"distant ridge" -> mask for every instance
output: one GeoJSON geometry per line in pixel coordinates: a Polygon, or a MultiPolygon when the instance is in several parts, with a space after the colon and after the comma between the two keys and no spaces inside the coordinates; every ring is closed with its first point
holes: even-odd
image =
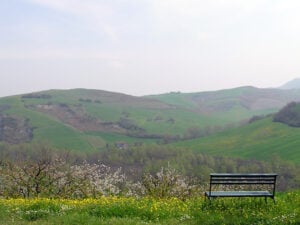
{"type": "Polygon", "coordinates": [[[292,80],[279,87],[281,89],[300,89],[300,78],[296,78],[292,80]]]}
{"type": "Polygon", "coordinates": [[[124,94],[99,90],[80,89],[60,90],[51,90],[20,95],[0,98],[0,143],[5,142],[10,144],[35,143],[46,143],[56,148],[80,151],[99,151],[115,145],[132,145],[162,143],[185,140],[207,135],[237,126],[255,116],[265,115],[276,112],[290,102],[300,102],[300,89],[287,90],[273,89],[265,89],[246,86],[236,88],[216,91],[192,93],[170,93],[152,96],[137,97],[124,94]]]}

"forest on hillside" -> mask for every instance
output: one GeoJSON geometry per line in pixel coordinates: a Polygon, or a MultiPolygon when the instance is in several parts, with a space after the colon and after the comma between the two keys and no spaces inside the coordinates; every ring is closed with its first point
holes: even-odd
{"type": "Polygon", "coordinates": [[[298,102],[291,102],[284,107],[277,113],[275,115],[273,121],[276,122],[280,122],[288,125],[294,127],[300,127],[300,103],[298,102]]]}

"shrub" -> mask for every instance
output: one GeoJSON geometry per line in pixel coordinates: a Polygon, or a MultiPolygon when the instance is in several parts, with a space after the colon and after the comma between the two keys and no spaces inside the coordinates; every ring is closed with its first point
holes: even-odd
{"type": "Polygon", "coordinates": [[[172,197],[176,197],[184,199],[192,195],[193,191],[197,188],[195,187],[197,186],[189,184],[187,178],[177,173],[177,171],[169,166],[165,168],[162,166],[161,170],[154,175],[149,174],[145,174],[142,179],[142,184],[145,190],[145,194],[151,196],[159,198],[172,197]]]}

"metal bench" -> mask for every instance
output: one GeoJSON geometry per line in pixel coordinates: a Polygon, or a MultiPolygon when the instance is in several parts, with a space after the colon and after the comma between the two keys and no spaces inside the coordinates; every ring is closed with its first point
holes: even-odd
{"type": "Polygon", "coordinates": [[[259,173],[251,174],[245,174],[239,173],[235,174],[227,173],[211,173],[210,176],[210,182],[209,191],[205,192],[205,197],[209,199],[220,197],[264,197],[266,202],[268,197],[272,199],[275,204],[275,190],[277,174],[272,173],[268,174],[257,174],[259,173]],[[213,186],[218,186],[218,190],[214,190],[217,188],[213,186]]]}

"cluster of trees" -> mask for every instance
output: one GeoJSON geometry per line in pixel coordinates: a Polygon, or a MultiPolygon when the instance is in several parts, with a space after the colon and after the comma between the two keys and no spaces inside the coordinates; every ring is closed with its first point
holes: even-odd
{"type": "Polygon", "coordinates": [[[85,99],[80,98],[78,101],[88,103],[94,103],[92,102],[100,104],[103,103],[99,100],[97,100],[87,99],[89,98],[85,99]]]}
{"type": "Polygon", "coordinates": [[[165,167],[169,165],[174,168],[182,174],[193,179],[196,179],[199,184],[204,185],[209,181],[209,174],[214,172],[243,173],[267,173],[274,172],[279,174],[278,189],[282,191],[300,188],[300,166],[294,163],[283,160],[278,155],[273,155],[269,161],[265,161],[250,159],[245,159],[233,158],[222,156],[214,156],[195,152],[191,150],[157,145],[145,146],[133,147],[121,150],[111,148],[102,152],[87,155],[87,160],[91,162],[96,159],[113,168],[117,168],[121,167],[127,175],[129,177],[134,180],[139,180],[140,178],[145,172],[154,173],[160,170],[160,168],[165,167]]]}
{"type": "Polygon", "coordinates": [[[230,123],[223,126],[218,125],[202,127],[194,126],[187,128],[185,132],[181,135],[177,134],[176,135],[172,134],[148,134],[144,129],[140,128],[137,126],[131,121],[127,119],[125,120],[121,118],[118,124],[118,125],[132,132],[128,132],[127,135],[130,136],[140,138],[157,139],[159,144],[166,144],[181,141],[189,140],[204,137],[218,133],[238,127],[242,126],[249,122],[248,120],[241,121],[238,123],[230,123]]]}
{"type": "Polygon", "coordinates": [[[118,122],[118,125],[123,128],[129,131],[134,132],[143,132],[146,131],[142,128],[141,128],[134,123],[135,122],[125,117],[121,117],[118,122]]]}
{"type": "Polygon", "coordinates": [[[52,96],[47,94],[32,93],[34,94],[30,94],[22,95],[22,99],[27,99],[25,98],[31,99],[35,99],[33,98],[40,99],[48,99],[52,98],[52,96]]]}
{"type": "Polygon", "coordinates": [[[8,197],[22,197],[26,198],[33,197],[52,197],[75,198],[95,197],[103,195],[119,195],[124,189],[126,178],[120,169],[115,170],[111,170],[111,168],[100,163],[89,163],[85,161],[77,156],[64,152],[58,152],[44,146],[37,146],[27,152],[28,148],[23,146],[18,149],[10,149],[10,151],[4,151],[2,146],[0,166],[0,195],[8,197]]]}
{"type": "Polygon", "coordinates": [[[288,104],[277,113],[274,116],[273,121],[275,122],[279,122],[284,123],[290,126],[296,127],[300,127],[300,103],[294,102],[292,102],[288,104]]]}
{"type": "Polygon", "coordinates": [[[160,197],[173,196],[185,198],[194,194],[202,195],[209,180],[209,173],[214,172],[274,172],[279,174],[277,189],[281,191],[300,188],[300,166],[282,160],[275,155],[269,162],[221,157],[216,157],[192,152],[188,150],[172,149],[160,146],[145,147],[141,146],[137,148],[118,150],[120,149],[112,149],[102,152],[90,154],[77,154],[69,152],[59,152],[54,149],[39,145],[35,146],[26,145],[16,146],[0,145],[0,195],[14,197],[37,197],[35,196],[74,198],[95,197],[103,195],[150,195],[160,197]]]}
{"type": "Polygon", "coordinates": [[[25,198],[40,197],[82,198],[117,195],[138,196],[148,195],[158,197],[162,197],[175,196],[181,198],[189,197],[191,193],[195,193],[196,186],[188,184],[188,178],[179,174],[176,170],[170,167],[163,168],[155,174],[145,173],[140,180],[134,182],[125,175],[120,168],[114,169],[99,162],[95,163],[90,163],[82,158],[65,152],[63,153],[57,152],[45,147],[40,147],[35,151],[28,154],[20,150],[9,152],[1,152],[3,157],[0,163],[0,196],[5,197],[21,197],[25,198]]]}
{"type": "Polygon", "coordinates": [[[238,127],[242,126],[248,123],[248,120],[244,120],[237,123],[229,123],[223,126],[219,125],[211,126],[207,126],[203,128],[201,127],[194,126],[187,129],[183,137],[182,136],[182,140],[187,140],[202,137],[208,136],[214,134],[228,130],[238,127]]]}
{"type": "Polygon", "coordinates": [[[48,158],[43,157],[35,162],[25,162],[17,164],[10,162],[3,163],[1,166],[0,185],[0,189],[1,195],[11,197],[22,197],[26,198],[33,197],[52,197],[75,198],[95,197],[103,195],[117,195],[121,193],[123,183],[125,183],[125,177],[120,170],[111,171],[110,168],[102,164],[92,164],[84,163],[77,165],[70,165],[63,159],[52,156],[48,158]]]}

